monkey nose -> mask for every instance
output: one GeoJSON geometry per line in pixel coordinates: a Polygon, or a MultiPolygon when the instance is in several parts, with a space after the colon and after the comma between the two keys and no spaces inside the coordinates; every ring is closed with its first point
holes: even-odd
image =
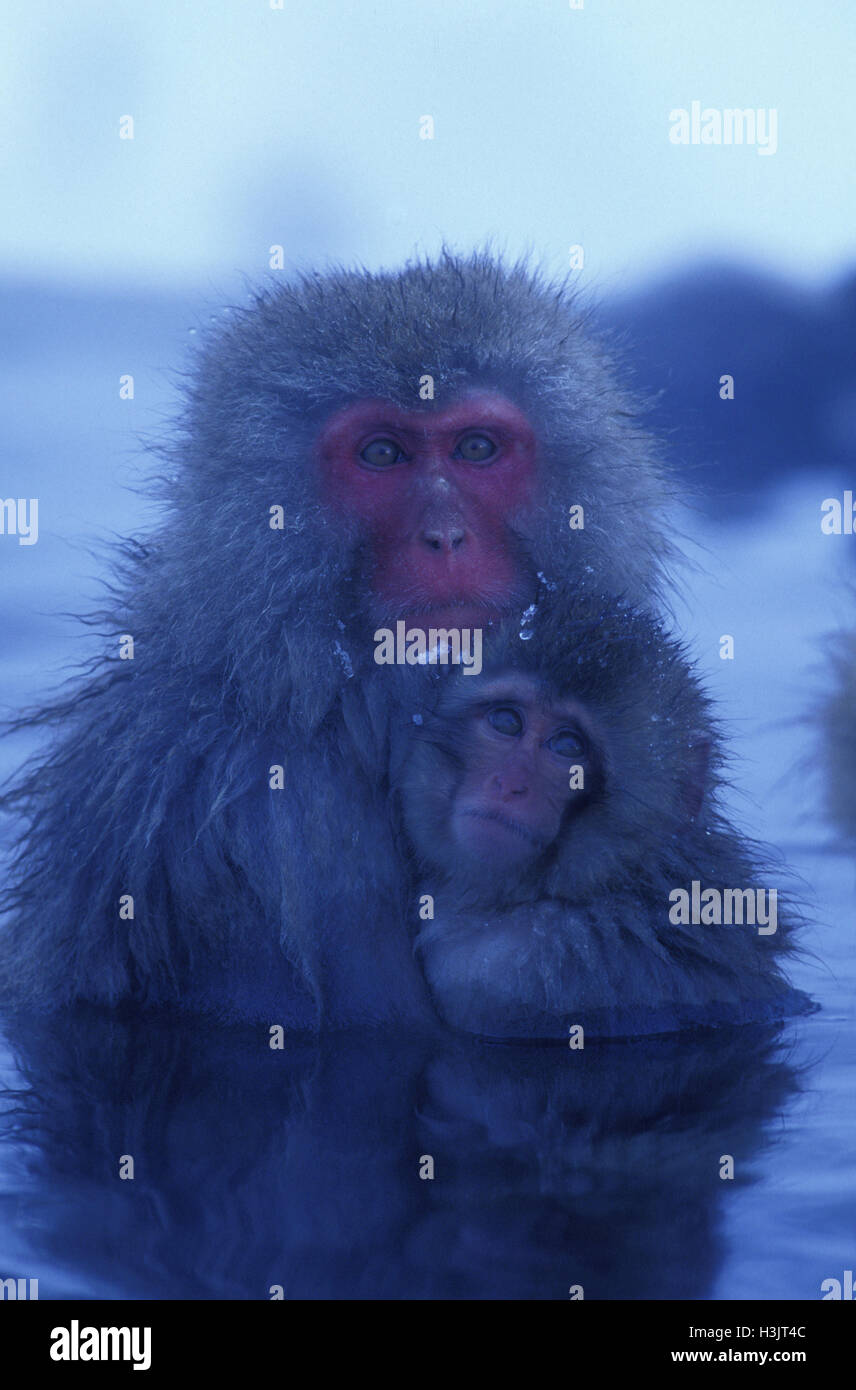
{"type": "Polygon", "coordinates": [[[526,795],[528,791],[527,779],[522,775],[511,775],[495,774],[493,781],[493,789],[504,799],[518,798],[526,795]]]}
{"type": "Polygon", "coordinates": [[[428,549],[440,553],[451,554],[462,546],[466,537],[466,532],[463,526],[451,524],[440,526],[429,526],[422,529],[421,534],[421,540],[428,549]]]}

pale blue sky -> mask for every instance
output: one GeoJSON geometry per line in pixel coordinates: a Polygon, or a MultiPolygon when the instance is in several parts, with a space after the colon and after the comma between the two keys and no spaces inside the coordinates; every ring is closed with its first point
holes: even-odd
{"type": "Polygon", "coordinates": [[[432,250],[443,237],[462,248],[490,237],[511,251],[529,248],[557,270],[565,266],[570,243],[585,245],[587,277],[605,292],[705,255],[733,255],[806,281],[830,278],[853,260],[856,223],[853,93],[856,88],[856,5],[849,0],[615,0],[586,0],[582,12],[559,0],[289,0],[274,11],[267,0],[146,0],[127,5],[29,0],[4,20],[0,92],[3,210],[0,220],[0,268],[50,279],[210,284],[265,273],[269,244],[283,243],[289,261],[362,260],[369,265],[398,263],[415,249],[432,250]],[[669,112],[697,100],[706,106],[777,108],[779,152],[762,158],[754,148],[676,147],[668,140],[669,112]],[[437,125],[433,142],[418,139],[419,118],[429,113],[437,125]],[[135,141],[118,140],[119,117],[135,116],[135,141]]]}

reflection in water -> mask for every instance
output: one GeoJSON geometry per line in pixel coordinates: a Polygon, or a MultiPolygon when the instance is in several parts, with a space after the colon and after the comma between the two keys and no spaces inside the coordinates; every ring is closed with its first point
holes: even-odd
{"type": "Polygon", "coordinates": [[[733,1154],[738,1185],[764,1142],[764,1124],[796,1089],[796,1075],[771,1031],[744,1029],[637,1042],[589,1044],[582,1053],[561,1047],[507,1046],[347,1034],[272,1051],[264,1029],[229,1030],[155,1016],[115,1018],[85,1010],[57,1021],[8,1030],[20,1070],[16,1092],[6,1095],[3,1122],[0,1274],[40,1278],[40,1297],[268,1298],[271,1285],[282,1285],[286,1298],[567,1298],[570,1285],[582,1284],[586,1298],[706,1298],[721,1262],[720,1209],[734,1183],[720,1179],[720,1156],[733,1154]],[[123,1154],[134,1157],[134,1180],[118,1177],[123,1154]],[[420,1178],[424,1158],[433,1157],[434,1179],[420,1178]]]}

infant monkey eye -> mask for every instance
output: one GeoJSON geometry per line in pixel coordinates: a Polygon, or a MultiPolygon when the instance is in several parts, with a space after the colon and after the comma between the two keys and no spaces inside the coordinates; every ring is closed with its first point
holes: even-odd
{"type": "Polygon", "coordinates": [[[374,468],[386,468],[407,460],[398,444],[393,439],[375,439],[363,448],[359,456],[362,461],[374,468]]]}
{"type": "Polygon", "coordinates": [[[512,737],[517,736],[523,731],[523,719],[517,710],[510,706],[496,706],[488,711],[486,717],[488,722],[498,733],[512,737]]]}
{"type": "Polygon", "coordinates": [[[575,758],[584,757],[588,751],[588,745],[586,740],[578,731],[571,729],[560,729],[545,743],[554,753],[563,758],[575,758]]]}
{"type": "Polygon", "coordinates": [[[495,444],[487,436],[477,433],[473,433],[465,436],[459,443],[456,450],[457,455],[468,462],[480,463],[489,461],[497,452],[495,444]]]}

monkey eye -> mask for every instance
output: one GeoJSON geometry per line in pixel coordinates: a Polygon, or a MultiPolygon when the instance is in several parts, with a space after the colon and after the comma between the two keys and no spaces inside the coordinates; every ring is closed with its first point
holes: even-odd
{"type": "Polygon", "coordinates": [[[359,456],[362,461],[372,467],[381,469],[390,467],[407,460],[398,443],[390,439],[382,438],[371,441],[363,448],[359,456]]]}
{"type": "Polygon", "coordinates": [[[523,721],[518,711],[511,706],[497,706],[488,711],[486,717],[489,723],[498,733],[508,736],[518,736],[523,730],[523,721]]]}
{"type": "Polygon", "coordinates": [[[458,444],[455,452],[456,456],[473,463],[484,463],[490,460],[497,452],[495,443],[486,436],[478,433],[473,433],[464,436],[458,444]]]}
{"type": "Polygon", "coordinates": [[[584,757],[588,751],[588,746],[586,741],[580,733],[572,729],[560,729],[546,742],[546,746],[558,756],[564,759],[584,757]]]}

